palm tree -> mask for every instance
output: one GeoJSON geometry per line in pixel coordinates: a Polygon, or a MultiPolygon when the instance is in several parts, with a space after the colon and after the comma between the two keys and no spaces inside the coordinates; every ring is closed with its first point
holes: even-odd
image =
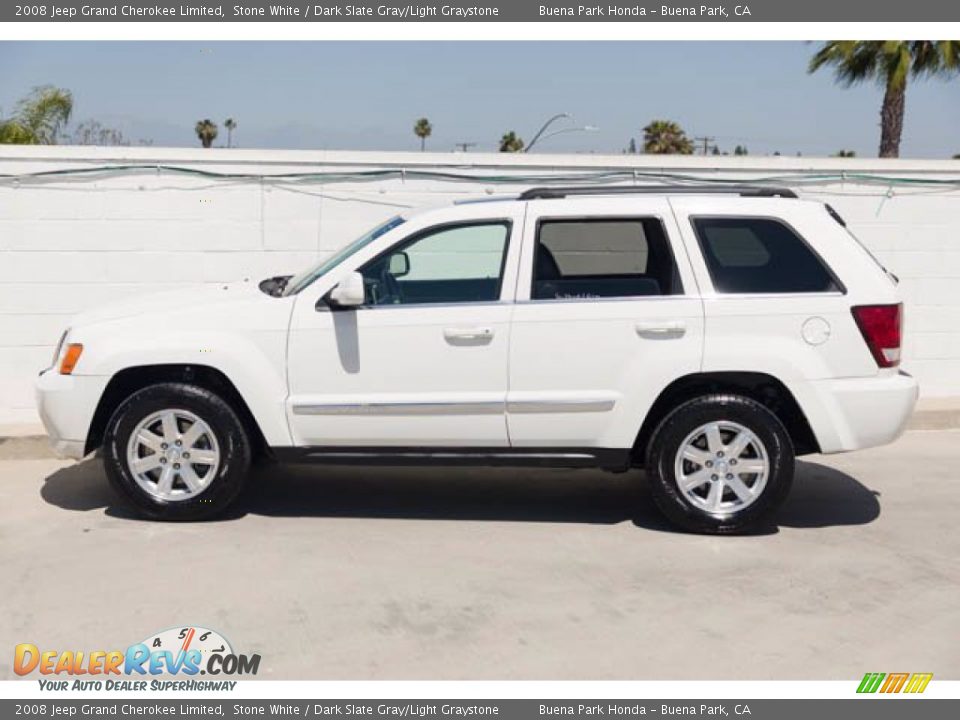
{"type": "Polygon", "coordinates": [[[196,123],[195,131],[204,148],[210,148],[214,140],[218,134],[218,126],[209,119],[205,119],[196,123]]]}
{"type": "Polygon", "coordinates": [[[425,149],[425,141],[432,133],[432,126],[427,118],[424,117],[417,120],[413,129],[414,134],[420,139],[422,153],[425,149]]]}
{"type": "Polygon", "coordinates": [[[517,153],[522,152],[525,145],[523,140],[513,131],[509,131],[501,137],[499,145],[499,151],[517,153]]]}
{"type": "Polygon", "coordinates": [[[118,129],[105,126],[95,119],[89,119],[78,124],[75,130],[69,137],[69,142],[74,145],[95,146],[127,146],[131,143],[125,139],[122,132],[118,129]]]}
{"type": "Polygon", "coordinates": [[[13,117],[0,121],[0,143],[35,144],[56,144],[72,113],[73,99],[69,90],[48,86],[34,87],[30,95],[18,102],[13,117]]]}
{"type": "Polygon", "coordinates": [[[643,128],[644,136],[644,152],[650,154],[693,154],[693,142],[687,137],[685,132],[676,122],[664,120],[655,120],[643,128]]]}
{"type": "Polygon", "coordinates": [[[36,137],[26,128],[15,119],[12,118],[7,120],[0,120],[0,144],[37,144],[36,137]]]}
{"type": "Polygon", "coordinates": [[[881,111],[881,137],[879,151],[879,157],[898,157],[903,127],[906,89],[909,78],[945,77],[960,71],[960,41],[833,41],[825,42],[810,60],[809,72],[814,72],[825,66],[833,66],[837,81],[848,87],[869,80],[874,80],[884,86],[884,96],[881,111]]]}
{"type": "Polygon", "coordinates": [[[232,118],[227,118],[224,123],[224,127],[226,128],[228,133],[227,146],[228,148],[232,147],[232,132],[237,128],[237,122],[232,118]]]}

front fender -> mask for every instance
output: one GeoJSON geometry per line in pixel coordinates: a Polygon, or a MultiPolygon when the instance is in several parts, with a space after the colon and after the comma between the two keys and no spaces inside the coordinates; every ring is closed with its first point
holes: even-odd
{"type": "Polygon", "coordinates": [[[285,412],[285,401],[288,393],[286,379],[286,324],[277,330],[239,331],[229,328],[217,330],[186,330],[170,328],[152,328],[148,333],[141,328],[110,328],[109,324],[79,330],[71,335],[71,342],[84,343],[84,351],[73,374],[111,378],[121,371],[129,368],[156,365],[202,365],[218,370],[230,380],[243,398],[259,426],[268,446],[289,446],[292,440],[285,412]]]}

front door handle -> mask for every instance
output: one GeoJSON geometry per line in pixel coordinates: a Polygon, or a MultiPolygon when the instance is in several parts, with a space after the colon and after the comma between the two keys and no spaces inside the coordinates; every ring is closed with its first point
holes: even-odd
{"type": "Polygon", "coordinates": [[[494,330],[489,327],[460,327],[458,328],[445,328],[443,332],[445,339],[452,341],[462,341],[466,340],[479,341],[484,341],[492,339],[494,335],[494,330]]]}
{"type": "Polygon", "coordinates": [[[684,335],[686,331],[686,323],[683,321],[642,321],[636,323],[635,328],[637,333],[642,337],[661,338],[680,337],[684,335]]]}

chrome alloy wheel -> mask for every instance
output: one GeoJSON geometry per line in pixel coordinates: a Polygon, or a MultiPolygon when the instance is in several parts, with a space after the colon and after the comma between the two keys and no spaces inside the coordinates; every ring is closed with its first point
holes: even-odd
{"type": "Polygon", "coordinates": [[[164,501],[177,501],[190,499],[204,491],[216,475],[220,462],[220,449],[215,435],[209,425],[192,412],[181,409],[165,409],[148,416],[139,423],[131,434],[127,449],[127,465],[138,485],[151,496],[164,501]]]}
{"type": "Polygon", "coordinates": [[[675,462],[675,477],[679,490],[692,505],[712,515],[724,515],[740,511],[754,503],[761,495],[767,483],[770,471],[770,461],[765,447],[757,435],[744,426],[732,421],[716,421],[702,425],[689,434],[680,445],[675,462]]]}

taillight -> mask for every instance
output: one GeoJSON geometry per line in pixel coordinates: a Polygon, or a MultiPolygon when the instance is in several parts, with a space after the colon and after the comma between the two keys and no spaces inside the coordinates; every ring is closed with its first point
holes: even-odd
{"type": "Polygon", "coordinates": [[[852,311],[855,320],[878,366],[882,368],[899,366],[901,355],[902,320],[902,303],[892,305],[873,305],[853,306],[852,311]]]}

